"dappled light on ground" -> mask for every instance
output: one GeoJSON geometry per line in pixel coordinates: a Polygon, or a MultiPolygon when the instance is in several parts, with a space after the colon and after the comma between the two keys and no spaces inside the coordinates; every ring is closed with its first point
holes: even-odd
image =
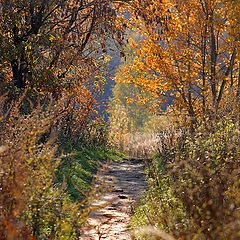
{"type": "Polygon", "coordinates": [[[143,161],[135,160],[129,160],[125,161],[113,162],[107,165],[107,171],[100,175],[100,182],[107,187],[107,191],[99,196],[99,200],[94,201],[92,204],[92,208],[100,208],[90,213],[87,226],[83,229],[84,233],[80,238],[80,240],[95,240],[100,239],[117,240],[115,239],[124,240],[131,239],[128,229],[128,225],[130,220],[131,210],[133,206],[140,198],[144,192],[147,186],[145,181],[144,166],[143,161]]]}

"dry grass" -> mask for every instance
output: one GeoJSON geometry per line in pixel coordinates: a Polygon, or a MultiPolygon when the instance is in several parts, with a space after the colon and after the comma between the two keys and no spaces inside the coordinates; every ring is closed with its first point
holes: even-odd
{"type": "Polygon", "coordinates": [[[152,226],[146,226],[141,228],[135,229],[132,233],[132,239],[135,240],[139,239],[140,240],[139,236],[141,236],[141,238],[147,238],[149,240],[177,240],[169,234],[161,230],[157,229],[152,226]]]}

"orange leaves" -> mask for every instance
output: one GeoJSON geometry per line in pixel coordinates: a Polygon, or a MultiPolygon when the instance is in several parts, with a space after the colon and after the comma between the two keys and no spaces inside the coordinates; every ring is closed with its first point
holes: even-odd
{"type": "Polygon", "coordinates": [[[167,91],[178,92],[178,97],[174,100],[179,102],[178,106],[186,108],[188,112],[199,112],[199,105],[203,104],[202,109],[213,108],[212,102],[216,100],[221,101],[223,95],[227,96],[228,89],[233,87],[233,84],[237,90],[238,77],[237,72],[240,57],[236,57],[232,54],[239,48],[238,38],[234,29],[238,29],[236,20],[237,18],[236,10],[239,4],[226,0],[201,1],[183,0],[178,1],[170,0],[161,1],[153,0],[140,1],[134,0],[132,2],[133,9],[127,9],[132,13],[128,26],[142,37],[137,46],[131,44],[130,46],[136,48],[134,59],[125,65],[126,73],[123,77],[125,83],[133,83],[144,90],[153,93],[159,98],[167,91]]]}
{"type": "Polygon", "coordinates": [[[134,101],[134,99],[132,98],[126,97],[126,101],[128,104],[132,104],[134,101]]]}
{"type": "Polygon", "coordinates": [[[130,37],[128,40],[129,46],[132,48],[138,48],[139,46],[134,39],[130,37]]]}
{"type": "Polygon", "coordinates": [[[144,71],[146,66],[145,65],[142,61],[139,60],[141,59],[135,58],[133,62],[133,66],[132,64],[131,69],[133,69],[139,71],[144,71]]]}

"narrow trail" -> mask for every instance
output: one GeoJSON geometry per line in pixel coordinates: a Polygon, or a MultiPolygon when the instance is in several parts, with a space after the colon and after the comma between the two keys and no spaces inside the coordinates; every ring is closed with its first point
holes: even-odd
{"type": "Polygon", "coordinates": [[[98,209],[91,213],[88,220],[88,224],[84,227],[82,237],[81,235],[80,240],[100,240],[104,239],[109,240],[127,240],[132,239],[127,229],[131,214],[131,210],[134,204],[143,194],[147,186],[145,179],[144,169],[144,165],[143,161],[137,160],[127,160],[120,162],[113,162],[107,165],[107,169],[104,173],[100,175],[100,180],[97,187],[104,185],[108,185],[108,190],[99,197],[99,199],[92,203],[92,207],[96,207],[98,209]]]}

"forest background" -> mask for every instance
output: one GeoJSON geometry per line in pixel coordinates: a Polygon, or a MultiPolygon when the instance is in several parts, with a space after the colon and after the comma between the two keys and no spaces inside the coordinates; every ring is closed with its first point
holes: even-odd
{"type": "MultiPolygon", "coordinates": [[[[127,155],[149,159],[146,163],[149,189],[134,211],[131,223],[132,228],[150,225],[167,232],[177,239],[238,239],[240,235],[239,153],[239,121],[240,73],[239,56],[239,0],[165,0],[161,1],[149,0],[116,1],[106,0],[47,0],[0,0],[0,95],[1,124],[0,143],[0,225],[1,239],[78,239],[81,234],[81,227],[88,213],[88,206],[95,194],[91,184],[101,160],[120,159],[127,155]],[[108,106],[102,103],[113,86],[112,97],[108,106]],[[109,79],[112,68],[117,68],[113,85],[109,79]],[[104,117],[106,107],[110,117],[104,117]]],[[[136,239],[150,239],[143,234],[136,233],[136,239]]]]}

